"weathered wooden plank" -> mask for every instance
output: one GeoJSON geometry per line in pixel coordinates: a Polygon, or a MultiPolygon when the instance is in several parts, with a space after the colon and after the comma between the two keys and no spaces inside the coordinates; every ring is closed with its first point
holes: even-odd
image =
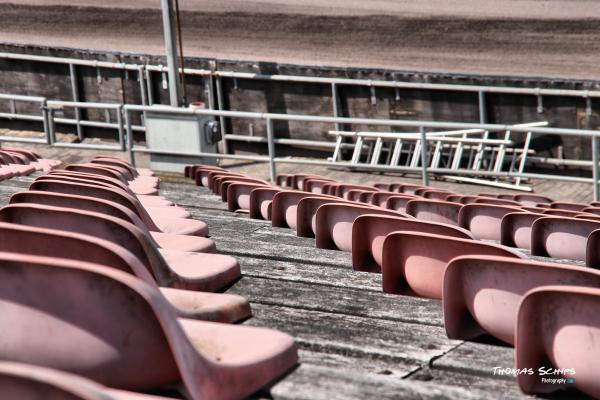
{"type": "Polygon", "coordinates": [[[432,369],[456,372],[472,375],[483,376],[492,376],[498,379],[513,380],[511,376],[494,375],[494,367],[509,368],[514,368],[514,349],[508,346],[494,345],[472,342],[463,342],[461,345],[457,346],[451,351],[436,359],[431,364],[432,369]]]}
{"type": "Polygon", "coordinates": [[[324,267],[334,267],[339,268],[352,269],[351,254],[348,252],[335,251],[283,244],[275,242],[268,242],[256,240],[252,240],[248,237],[212,237],[218,247],[219,252],[233,256],[250,257],[285,261],[300,262],[307,264],[315,264],[324,267]]]}
{"type": "Polygon", "coordinates": [[[365,374],[369,374],[377,376],[393,376],[400,379],[411,375],[423,368],[411,362],[405,363],[398,361],[391,363],[387,360],[374,357],[354,357],[350,355],[343,355],[332,353],[314,351],[299,349],[299,357],[302,364],[306,364],[317,365],[330,368],[334,368],[337,370],[360,371],[365,374]]]}
{"type": "Polygon", "coordinates": [[[499,398],[495,393],[415,381],[386,376],[367,374],[357,371],[343,370],[308,364],[303,364],[271,388],[271,395],[274,400],[327,400],[334,399],[338,400],[375,399],[389,400],[412,399],[492,399],[499,398]]]}
{"type": "Polygon", "coordinates": [[[401,361],[418,365],[426,364],[433,358],[438,357],[454,348],[462,342],[448,339],[443,327],[385,320],[278,306],[257,304],[252,305],[253,316],[245,323],[250,325],[274,328],[287,332],[294,336],[300,348],[316,351],[358,357],[376,357],[391,363],[401,361]]]}
{"type": "Polygon", "coordinates": [[[440,301],[423,299],[408,296],[386,295],[382,293],[310,283],[295,282],[249,277],[245,276],[232,287],[227,292],[244,296],[254,303],[289,307],[299,309],[318,311],[394,321],[439,326],[443,326],[443,316],[440,301]]]}
{"type": "Polygon", "coordinates": [[[293,284],[293,282],[301,282],[360,289],[374,291],[378,293],[382,292],[381,274],[363,272],[359,272],[344,268],[334,268],[324,267],[320,265],[265,259],[261,259],[250,257],[238,257],[237,258],[242,268],[242,273],[246,276],[259,277],[284,280],[293,284]]]}
{"type": "Polygon", "coordinates": [[[465,374],[454,372],[444,370],[444,371],[428,368],[424,368],[411,375],[408,379],[421,382],[427,382],[430,384],[459,387],[468,390],[473,390],[486,392],[486,399],[488,393],[496,398],[505,399],[526,399],[531,397],[526,395],[521,392],[515,379],[510,380],[502,379],[495,377],[486,377],[470,374],[465,374]]]}

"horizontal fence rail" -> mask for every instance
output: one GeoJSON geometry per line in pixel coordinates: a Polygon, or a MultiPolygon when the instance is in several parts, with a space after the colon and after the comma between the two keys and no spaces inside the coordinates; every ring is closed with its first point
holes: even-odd
{"type": "MultiPolygon", "coordinates": [[[[300,121],[308,123],[325,123],[333,125],[363,125],[375,127],[380,126],[409,129],[416,133],[402,133],[388,132],[389,135],[408,136],[421,141],[423,150],[429,142],[437,143],[442,139],[451,142],[456,141],[441,135],[447,133],[451,136],[479,132],[511,132],[526,137],[532,133],[591,138],[593,158],[591,162],[593,177],[587,178],[558,175],[528,173],[523,171],[509,171],[461,170],[437,167],[431,168],[425,162],[420,166],[361,165],[362,170],[420,173],[425,184],[430,174],[444,175],[461,175],[479,177],[524,179],[532,178],[594,183],[594,197],[597,201],[600,197],[598,182],[600,174],[599,168],[598,139],[600,132],[595,130],[545,127],[543,122],[528,124],[492,124],[439,121],[400,120],[283,114],[205,109],[176,108],[162,105],[147,106],[132,104],[94,103],[48,100],[42,97],[1,94],[0,101],[22,101],[40,104],[40,115],[20,116],[24,118],[32,118],[44,124],[44,138],[24,138],[1,136],[0,141],[48,144],[57,147],[79,148],[115,151],[128,151],[131,162],[135,164],[135,153],[142,153],[189,156],[210,158],[247,160],[268,162],[270,166],[271,178],[275,180],[276,164],[296,164],[345,167],[356,167],[350,162],[334,162],[325,160],[303,159],[276,156],[276,144],[283,144],[333,148],[337,143],[295,139],[276,139],[273,130],[273,121],[300,121]],[[266,121],[266,138],[250,136],[236,139],[248,141],[266,142],[268,149],[268,156],[193,152],[169,152],[159,151],[135,145],[133,141],[133,133],[137,130],[143,130],[143,126],[136,126],[131,123],[133,114],[142,115],[149,111],[166,113],[174,115],[202,115],[215,117],[252,119],[266,121]],[[56,113],[65,109],[81,110],[87,108],[112,110],[117,113],[117,122],[107,126],[117,131],[116,145],[108,145],[58,142],[56,138],[55,125],[58,123],[75,124],[77,120],[57,117],[56,113]]],[[[0,114],[0,118],[18,118],[12,114],[0,114]]],[[[505,145],[510,141],[499,139],[496,144],[505,145]]],[[[365,136],[373,135],[373,132],[361,132],[365,136]]]]}

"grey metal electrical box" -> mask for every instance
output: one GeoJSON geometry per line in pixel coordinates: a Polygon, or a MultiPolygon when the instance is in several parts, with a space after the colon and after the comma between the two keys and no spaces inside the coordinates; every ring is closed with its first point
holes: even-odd
{"type": "MultiPolygon", "coordinates": [[[[145,116],[146,138],[148,148],[152,150],[172,152],[191,153],[197,152],[212,153],[218,153],[218,142],[221,138],[218,124],[213,116],[197,115],[180,115],[156,111],[146,111],[145,116]]],[[[174,155],[150,154],[150,168],[158,171],[181,172],[187,164],[203,164],[216,165],[216,159],[207,157],[195,157],[174,155]]]]}

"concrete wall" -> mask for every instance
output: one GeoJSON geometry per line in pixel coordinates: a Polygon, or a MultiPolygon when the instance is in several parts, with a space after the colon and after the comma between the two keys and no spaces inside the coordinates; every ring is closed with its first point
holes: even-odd
{"type": "MultiPolygon", "coordinates": [[[[400,119],[445,120],[469,122],[479,122],[477,94],[471,93],[413,90],[377,89],[373,100],[370,88],[343,85],[339,89],[342,116],[400,119]]],[[[398,80],[420,82],[571,89],[600,89],[600,81],[590,81],[438,74],[383,70],[345,69],[266,63],[256,63],[190,58],[185,62],[187,67],[270,74],[340,77],[368,79],[398,80]]],[[[330,85],[276,82],[255,80],[222,79],[225,107],[233,110],[321,115],[332,115],[333,106],[330,85]]],[[[519,123],[546,120],[555,127],[597,128],[600,123],[597,105],[593,104],[592,118],[586,117],[586,105],[584,99],[549,97],[543,99],[544,111],[538,112],[537,98],[529,96],[487,94],[486,109],[489,123],[519,123]]],[[[47,63],[0,60],[0,92],[7,93],[44,96],[50,99],[71,100],[73,96],[68,66],[47,63]]],[[[98,71],[92,67],[77,67],[79,100],[86,101],[129,103],[141,103],[140,84],[136,73],[102,69],[98,79],[98,71]]],[[[134,63],[165,64],[164,58],[152,55],[102,53],[73,49],[30,47],[4,44],[0,46],[0,51],[134,63]]],[[[276,137],[285,138],[327,139],[327,131],[334,127],[328,124],[318,124],[275,122],[276,137]]],[[[237,134],[267,136],[263,121],[237,119],[227,121],[227,132],[237,134]]],[[[569,158],[590,158],[589,140],[564,138],[565,156],[569,158]]],[[[187,77],[188,101],[207,101],[207,80],[201,77],[187,77]]],[[[153,73],[153,103],[168,104],[168,92],[162,87],[162,73],[153,73]]],[[[0,126],[41,128],[40,124],[17,124],[13,121],[0,121],[0,126]]],[[[114,115],[108,116],[92,109],[86,117],[96,120],[114,119],[114,115]]],[[[86,129],[86,136],[115,136],[114,132],[86,129]]],[[[39,114],[36,107],[19,103],[17,109],[39,114]]],[[[0,102],[0,111],[9,111],[9,102],[0,102]]],[[[345,129],[360,130],[368,127],[352,126],[345,129]]],[[[60,127],[62,131],[74,130],[68,127],[60,127]]],[[[388,127],[371,128],[388,131],[388,127]]],[[[247,145],[238,144],[235,148],[240,149],[247,145]]],[[[66,110],[66,115],[72,116],[72,112],[66,110]]]]}

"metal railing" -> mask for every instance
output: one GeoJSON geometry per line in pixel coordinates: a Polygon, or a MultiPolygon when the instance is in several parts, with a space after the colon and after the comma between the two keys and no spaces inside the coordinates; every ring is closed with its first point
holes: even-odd
{"type": "MultiPolygon", "coordinates": [[[[581,129],[574,129],[516,125],[453,122],[354,118],[233,111],[224,111],[205,109],[176,108],[168,106],[146,106],[129,104],[91,103],[47,100],[46,98],[12,95],[0,95],[0,100],[33,102],[40,104],[40,115],[20,116],[14,113],[0,114],[0,118],[19,118],[42,122],[44,127],[44,138],[26,138],[7,136],[0,136],[0,142],[4,141],[48,144],[52,146],[113,151],[127,151],[131,162],[135,164],[135,153],[141,153],[258,161],[269,163],[271,180],[275,179],[277,164],[296,164],[344,167],[354,167],[351,162],[333,162],[325,160],[305,159],[286,157],[277,157],[276,152],[276,144],[292,144],[317,147],[322,147],[325,142],[294,139],[276,139],[273,127],[274,121],[299,121],[307,123],[321,123],[346,125],[381,126],[410,129],[418,132],[425,149],[429,142],[438,142],[442,131],[454,130],[462,134],[473,131],[508,132],[525,136],[532,134],[554,134],[577,137],[591,137],[593,158],[591,162],[593,174],[592,178],[533,173],[521,171],[475,170],[459,170],[451,168],[431,167],[426,163],[416,166],[365,165],[362,169],[376,171],[388,171],[417,173],[421,175],[423,182],[427,183],[430,174],[502,178],[529,178],[559,180],[575,182],[588,182],[594,184],[594,199],[600,199],[598,183],[600,175],[598,139],[600,131],[581,129]],[[268,155],[264,156],[259,155],[219,154],[199,152],[165,152],[142,147],[133,143],[133,132],[144,128],[132,124],[133,115],[149,111],[156,111],[178,115],[204,115],[217,117],[252,119],[266,121],[266,138],[254,137],[246,140],[266,142],[268,146],[268,155]],[[57,142],[55,127],[56,123],[67,124],[76,124],[76,119],[55,117],[56,112],[65,108],[79,109],[86,108],[111,109],[116,111],[120,116],[111,127],[117,131],[116,145],[73,143],[57,142]]],[[[87,121],[92,125],[96,121],[87,121]]],[[[330,146],[336,143],[327,142],[330,146]]]]}
{"type": "MultiPolygon", "coordinates": [[[[282,82],[311,83],[331,86],[332,108],[332,117],[341,117],[340,109],[339,86],[362,86],[370,89],[372,104],[377,102],[376,88],[390,88],[395,90],[396,98],[400,98],[402,90],[427,90],[457,92],[468,92],[476,94],[479,111],[479,123],[487,123],[486,106],[486,94],[517,94],[537,97],[538,112],[544,112],[543,96],[576,97],[586,99],[586,116],[592,116],[592,99],[600,97],[600,90],[586,90],[552,89],[536,87],[513,87],[409,82],[397,80],[381,80],[302,76],[224,71],[213,69],[202,69],[186,68],[182,71],[187,75],[200,76],[208,78],[208,105],[210,109],[225,111],[223,87],[222,79],[245,80],[261,80],[282,82]]],[[[96,68],[98,80],[102,80],[102,69],[114,69],[137,74],[139,86],[141,105],[153,105],[153,79],[152,72],[162,73],[163,86],[167,85],[167,67],[162,65],[154,65],[105,61],[0,52],[0,59],[60,64],[69,66],[69,71],[72,89],[72,101],[79,102],[78,77],[77,67],[96,68]]],[[[67,123],[76,125],[79,138],[83,138],[82,128],[86,123],[82,121],[78,108],[73,119],[69,119],[67,123]]],[[[227,140],[240,140],[239,135],[227,135],[227,132],[222,132],[224,149],[227,153],[227,140]]],[[[98,122],[97,127],[111,128],[110,124],[98,122]]],[[[225,127],[225,116],[220,115],[220,127],[225,127]]],[[[343,130],[340,122],[334,122],[335,130],[343,130]]],[[[217,65],[216,61],[212,64],[217,65]]]]}

